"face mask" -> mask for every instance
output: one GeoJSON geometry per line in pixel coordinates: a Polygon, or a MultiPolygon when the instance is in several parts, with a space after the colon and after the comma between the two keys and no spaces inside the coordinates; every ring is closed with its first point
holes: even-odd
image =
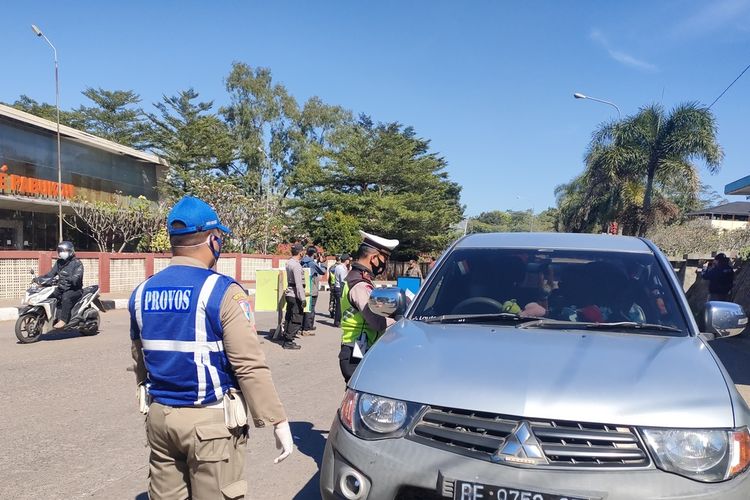
{"type": "Polygon", "coordinates": [[[205,242],[192,245],[181,245],[173,247],[175,248],[192,248],[199,247],[203,245],[207,245],[211,251],[215,261],[212,267],[215,266],[216,262],[220,257],[221,251],[223,244],[223,238],[213,235],[209,235],[205,242]],[[217,248],[214,247],[214,241],[216,244],[217,248]]]}
{"type": "Polygon", "coordinates": [[[68,252],[59,252],[58,254],[59,258],[63,260],[66,260],[70,257],[70,253],[68,252]]]}
{"type": "Polygon", "coordinates": [[[221,237],[213,236],[209,236],[208,245],[210,249],[215,260],[218,261],[219,257],[220,257],[221,251],[223,244],[223,240],[221,237]],[[217,248],[214,247],[214,241],[216,244],[217,248]]]}
{"type": "Polygon", "coordinates": [[[385,271],[386,267],[386,262],[381,258],[383,257],[378,256],[378,264],[376,265],[371,264],[371,265],[373,276],[377,276],[381,274],[385,271]]]}

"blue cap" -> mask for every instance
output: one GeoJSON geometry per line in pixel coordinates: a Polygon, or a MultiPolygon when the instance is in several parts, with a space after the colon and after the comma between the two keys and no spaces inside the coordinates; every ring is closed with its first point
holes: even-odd
{"type": "Polygon", "coordinates": [[[181,235],[207,231],[214,229],[218,229],[228,234],[232,234],[231,230],[220,223],[217,213],[205,202],[197,198],[190,196],[185,196],[175,204],[169,213],[167,223],[169,235],[181,235]],[[183,228],[172,228],[174,222],[181,222],[185,227],[183,228]]]}

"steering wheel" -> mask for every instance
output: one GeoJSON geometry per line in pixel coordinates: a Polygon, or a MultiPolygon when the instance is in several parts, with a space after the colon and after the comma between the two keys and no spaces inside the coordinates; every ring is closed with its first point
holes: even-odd
{"type": "Polygon", "coordinates": [[[483,314],[482,310],[478,311],[465,310],[470,308],[470,306],[479,305],[490,306],[498,310],[489,312],[503,312],[503,304],[496,300],[489,297],[471,297],[459,302],[450,313],[455,314],[467,313],[474,314],[483,314]]]}

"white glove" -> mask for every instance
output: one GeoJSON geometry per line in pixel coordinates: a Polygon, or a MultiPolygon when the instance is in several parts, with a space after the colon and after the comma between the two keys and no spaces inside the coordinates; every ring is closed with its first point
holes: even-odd
{"type": "Polygon", "coordinates": [[[139,409],[140,413],[144,415],[148,414],[151,399],[148,393],[145,385],[138,385],[136,393],[136,397],[138,401],[139,409]]]}
{"type": "Polygon", "coordinates": [[[276,441],[276,448],[283,451],[274,461],[274,464],[278,464],[289,456],[293,451],[293,439],[288,421],[284,421],[274,426],[274,433],[276,441]]]}

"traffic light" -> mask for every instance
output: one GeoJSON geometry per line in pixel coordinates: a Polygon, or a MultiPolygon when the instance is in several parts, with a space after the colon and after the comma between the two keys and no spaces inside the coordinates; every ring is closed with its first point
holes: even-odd
{"type": "Polygon", "coordinates": [[[618,234],[619,227],[617,222],[611,222],[609,225],[609,234],[616,235],[618,234]]]}

